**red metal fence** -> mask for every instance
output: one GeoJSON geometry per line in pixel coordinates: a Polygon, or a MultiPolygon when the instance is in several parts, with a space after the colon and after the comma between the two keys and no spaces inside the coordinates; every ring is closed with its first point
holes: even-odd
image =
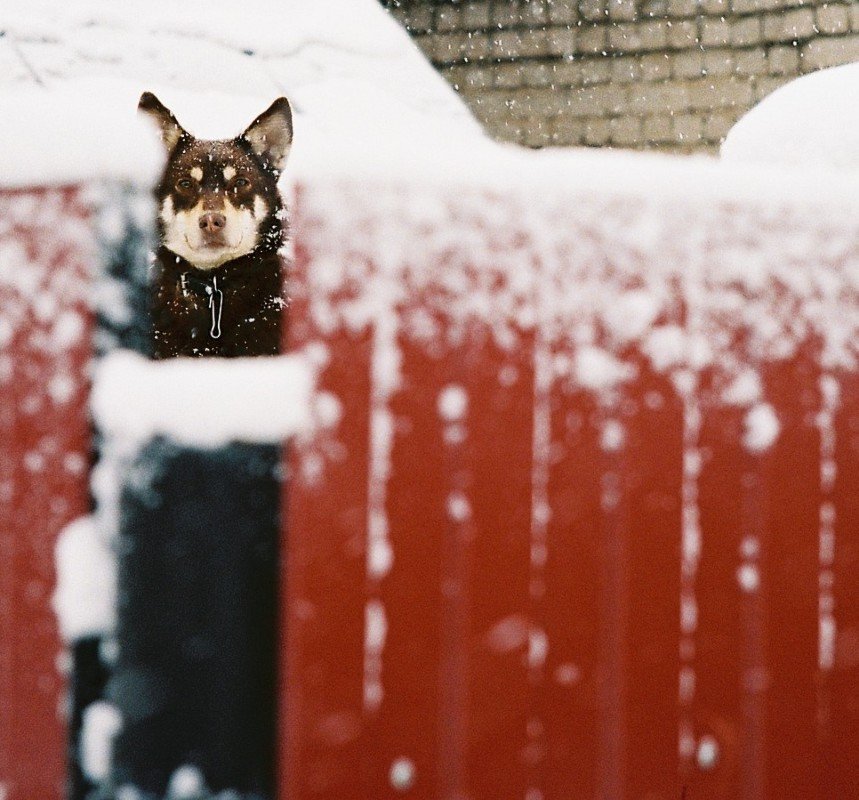
{"type": "Polygon", "coordinates": [[[61,527],[88,510],[87,472],[90,458],[90,437],[87,416],[87,367],[91,350],[90,277],[95,251],[90,213],[78,189],[0,192],[0,515],[0,796],[14,800],[59,797],[64,779],[65,745],[63,727],[62,654],[50,601],[54,583],[54,544],[61,527]]]}
{"type": "Polygon", "coordinates": [[[283,693],[287,746],[281,779],[289,798],[650,798],[785,798],[850,798],[859,784],[859,674],[857,608],[859,422],[855,362],[859,228],[847,215],[787,203],[743,202],[685,190],[625,197],[605,191],[507,196],[485,191],[333,182],[301,189],[294,211],[297,255],[291,328],[296,346],[323,345],[328,359],[321,386],[340,400],[341,426],[297,455],[290,487],[287,690],[283,693]]]}
{"type": "MultiPolygon", "coordinates": [[[[299,188],[292,211],[296,253],[291,288],[290,344],[319,358],[324,429],[294,446],[287,495],[281,774],[282,795],[290,800],[405,797],[441,800],[672,799],[702,800],[852,797],[859,778],[859,380],[851,361],[855,357],[859,228],[846,210],[823,213],[802,204],[769,205],[710,196],[580,193],[551,197],[323,181],[299,188]]],[[[63,744],[55,627],[50,609],[53,541],[62,525],[87,509],[85,367],[90,353],[86,269],[95,259],[93,226],[76,191],[5,192],[0,198],[0,294],[4,324],[0,384],[4,452],[0,464],[0,795],[11,800],[43,800],[60,795],[63,744]]]]}

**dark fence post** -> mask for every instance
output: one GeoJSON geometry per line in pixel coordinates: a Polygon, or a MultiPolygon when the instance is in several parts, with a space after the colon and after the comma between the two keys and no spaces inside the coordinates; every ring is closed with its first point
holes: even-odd
{"type": "Polygon", "coordinates": [[[236,444],[213,450],[186,449],[163,440],[154,440],[139,453],[123,487],[119,545],[118,659],[108,685],[108,697],[119,709],[125,722],[114,746],[114,780],[162,797],[177,770],[190,767],[198,772],[210,791],[231,790],[271,798],[275,732],[275,656],[278,567],[280,447],[236,444]]]}

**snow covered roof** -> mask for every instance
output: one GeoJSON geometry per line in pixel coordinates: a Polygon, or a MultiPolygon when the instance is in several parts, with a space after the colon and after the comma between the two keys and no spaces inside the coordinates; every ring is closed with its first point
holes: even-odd
{"type": "Polygon", "coordinates": [[[791,161],[791,170],[726,166],[712,159],[552,149],[535,152],[490,141],[453,89],[440,77],[396,21],[374,0],[263,0],[217,7],[201,0],[150,0],[145,4],[90,0],[58,4],[51,0],[6,0],[0,49],[0,122],[0,186],[67,183],[109,175],[137,180],[152,176],[162,156],[145,121],[137,120],[136,103],[142,90],[153,90],[196,136],[222,138],[239,132],[278,94],[288,95],[296,111],[295,140],[284,181],[348,174],[360,179],[412,180],[493,186],[508,192],[518,186],[561,187],[567,192],[656,193],[758,198],[765,202],[856,202],[853,178],[832,172],[824,182],[813,168],[830,161],[840,166],[859,159],[849,121],[859,84],[859,66],[843,67],[809,76],[779,90],[738,123],[725,145],[725,160],[791,161]]]}
{"type": "Polygon", "coordinates": [[[151,172],[158,154],[134,113],[141,90],[154,90],[195,135],[220,139],[240,131],[279,94],[288,95],[296,111],[296,140],[292,158],[297,169],[332,158],[378,158],[379,153],[426,156],[426,141],[487,141],[464,104],[419,52],[406,33],[375,0],[259,0],[216,7],[202,0],[150,0],[145,4],[92,0],[59,4],[52,0],[8,0],[4,8],[4,34],[0,40],[0,138],[4,143],[0,157],[0,184],[8,186],[67,181],[109,174],[136,179],[151,172]]]}
{"type": "Polygon", "coordinates": [[[821,167],[840,170],[859,168],[859,62],[813,73],[786,84],[749,111],[732,129],[722,147],[722,158],[730,161],[757,162],[807,168],[821,167]]]}

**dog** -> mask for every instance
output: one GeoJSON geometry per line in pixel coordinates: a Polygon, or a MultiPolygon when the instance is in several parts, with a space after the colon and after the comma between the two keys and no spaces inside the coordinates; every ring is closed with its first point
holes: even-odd
{"type": "Polygon", "coordinates": [[[280,351],[285,303],[282,266],[279,251],[283,243],[285,210],[277,185],[292,143],[293,127],[291,106],[285,97],[278,98],[237,137],[223,140],[200,140],[184,129],[170,110],[152,92],[142,93],[138,109],[156,122],[167,153],[166,167],[156,189],[160,245],[156,251],[152,277],[151,310],[155,359],[183,356],[212,356],[229,357],[275,355],[280,351]]]}

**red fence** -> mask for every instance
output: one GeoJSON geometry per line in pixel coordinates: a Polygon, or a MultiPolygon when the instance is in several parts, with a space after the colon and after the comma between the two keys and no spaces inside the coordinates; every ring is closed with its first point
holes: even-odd
{"type": "MultiPolygon", "coordinates": [[[[856,371],[858,229],[847,210],[731,201],[712,195],[571,193],[511,198],[488,191],[321,183],[299,189],[292,212],[296,251],[290,324],[293,348],[310,348],[322,365],[319,404],[329,426],[294,447],[288,494],[281,787],[290,800],[404,797],[440,800],[670,799],[773,798],[848,798],[859,781],[859,383],[856,371]]],[[[84,374],[89,351],[86,267],[96,258],[87,213],[75,191],[4,193],[0,199],[3,457],[0,461],[0,798],[42,800],[59,796],[63,762],[57,639],[50,609],[53,541],[62,525],[87,509],[84,374]]]]}
{"type": "Polygon", "coordinates": [[[288,747],[282,777],[289,798],[651,798],[779,798],[850,797],[859,781],[859,676],[857,604],[859,426],[856,366],[858,226],[841,212],[683,191],[614,197],[608,192],[498,194],[343,182],[302,188],[294,210],[297,256],[292,329],[296,345],[323,344],[328,360],[321,387],[338,398],[343,421],[297,457],[291,486],[287,690],[283,695],[288,747]]]}
{"type": "Polygon", "coordinates": [[[64,750],[61,647],[50,602],[54,581],[54,544],[61,527],[88,510],[87,472],[90,456],[89,426],[86,418],[87,372],[91,343],[89,276],[95,253],[90,215],[78,189],[0,192],[0,480],[0,796],[14,800],[59,797],[64,777],[64,750]]]}

